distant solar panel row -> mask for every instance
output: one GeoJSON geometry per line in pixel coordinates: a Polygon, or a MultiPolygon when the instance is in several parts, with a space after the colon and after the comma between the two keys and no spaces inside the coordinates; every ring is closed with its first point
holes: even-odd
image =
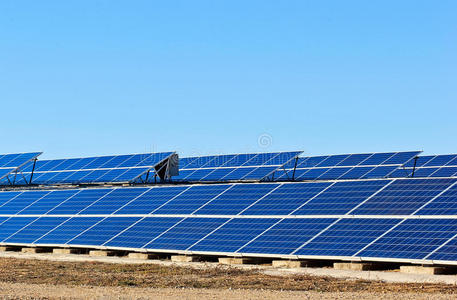
{"type": "Polygon", "coordinates": [[[34,152],[32,153],[28,153],[8,154],[0,155],[0,185],[3,181],[8,183],[12,182],[8,175],[14,172],[32,160],[36,159],[42,152],[34,152]]]}
{"type": "Polygon", "coordinates": [[[357,179],[384,178],[406,163],[414,159],[421,151],[411,151],[409,152],[370,153],[364,154],[354,154],[306,157],[300,157],[297,162],[289,162],[285,167],[283,171],[280,170],[275,173],[274,179],[278,181],[294,179],[297,180],[323,180],[346,179],[357,179]]]}
{"type": "Polygon", "coordinates": [[[173,152],[167,152],[163,153],[153,153],[128,155],[106,156],[50,160],[41,160],[36,162],[35,166],[30,164],[23,168],[22,173],[23,177],[18,178],[16,184],[25,184],[33,171],[32,183],[37,184],[69,184],[92,183],[117,182],[129,182],[134,180],[147,172],[171,156],[173,152]]]}
{"type": "Polygon", "coordinates": [[[401,168],[393,172],[389,177],[395,178],[402,177],[453,177],[457,176],[457,155],[434,155],[430,156],[421,156],[417,157],[416,161],[412,160],[406,164],[405,164],[404,168],[401,168]]]}
{"type": "Polygon", "coordinates": [[[246,154],[221,155],[193,157],[180,158],[179,163],[179,175],[172,177],[174,181],[192,182],[199,181],[224,181],[247,180],[260,180],[274,173],[280,167],[294,159],[302,152],[296,151],[294,152],[264,153],[246,154]]]}
{"type": "Polygon", "coordinates": [[[407,162],[413,160],[421,151],[411,151],[409,152],[368,153],[362,154],[350,154],[323,156],[300,157],[296,163],[292,162],[288,163],[284,170],[276,172],[274,178],[276,181],[295,179],[293,180],[322,180],[345,179],[385,178],[407,162]]]}

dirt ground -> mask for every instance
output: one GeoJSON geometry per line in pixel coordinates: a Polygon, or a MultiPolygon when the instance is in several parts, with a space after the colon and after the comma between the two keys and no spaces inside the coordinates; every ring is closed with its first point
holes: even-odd
{"type": "Polygon", "coordinates": [[[228,298],[239,299],[366,299],[374,298],[396,299],[400,296],[404,299],[446,299],[457,298],[457,286],[441,284],[399,283],[387,283],[376,281],[353,280],[305,275],[275,276],[262,273],[257,270],[243,270],[226,266],[204,269],[197,269],[188,267],[145,264],[114,264],[95,262],[68,262],[7,258],[0,258],[0,297],[4,299],[124,299],[224,299],[228,298]]]}

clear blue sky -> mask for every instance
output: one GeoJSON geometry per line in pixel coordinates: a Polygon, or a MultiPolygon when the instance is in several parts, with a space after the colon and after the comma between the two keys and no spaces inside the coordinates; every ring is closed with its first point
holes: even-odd
{"type": "Polygon", "coordinates": [[[429,153],[457,153],[457,1],[119,1],[0,1],[0,153],[44,150],[46,158],[176,150],[183,155],[259,151],[302,150],[311,155],[319,154],[421,149],[429,153]],[[265,133],[273,139],[268,146],[260,146],[257,139],[265,133]]]}

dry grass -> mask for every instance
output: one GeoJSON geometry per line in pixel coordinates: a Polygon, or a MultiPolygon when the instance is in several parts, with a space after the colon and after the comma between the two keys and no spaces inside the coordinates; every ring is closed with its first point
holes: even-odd
{"type": "Polygon", "coordinates": [[[273,276],[262,274],[254,270],[250,271],[224,267],[203,269],[195,269],[187,267],[167,266],[148,264],[112,264],[93,262],[58,262],[37,260],[6,258],[0,258],[0,282],[13,283],[44,284],[75,286],[95,286],[120,287],[125,286],[163,288],[203,288],[224,289],[228,288],[239,289],[256,289],[327,292],[357,292],[361,291],[381,293],[394,292],[406,293],[411,292],[457,294],[457,287],[440,284],[399,284],[357,280],[348,280],[304,275],[278,276],[273,276]]]}

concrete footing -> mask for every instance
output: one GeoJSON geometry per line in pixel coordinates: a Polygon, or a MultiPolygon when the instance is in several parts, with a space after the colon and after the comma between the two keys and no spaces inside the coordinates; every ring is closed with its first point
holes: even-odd
{"type": "Polygon", "coordinates": [[[201,258],[197,256],[177,255],[172,255],[171,257],[171,261],[174,262],[198,262],[200,259],[201,258]]]}
{"type": "Polygon", "coordinates": [[[374,270],[378,269],[375,264],[371,263],[350,262],[349,262],[335,262],[333,265],[334,269],[341,270],[348,270],[359,271],[374,270]]]}
{"type": "Polygon", "coordinates": [[[425,266],[420,266],[408,265],[406,266],[400,266],[400,272],[404,273],[417,274],[425,274],[429,275],[444,274],[446,270],[446,268],[445,267],[425,266]]]}
{"type": "Polygon", "coordinates": [[[50,252],[50,249],[45,248],[33,247],[24,247],[26,248],[22,248],[21,251],[23,253],[39,253],[50,252]]]}
{"type": "Polygon", "coordinates": [[[100,257],[101,256],[114,256],[115,254],[115,252],[114,251],[100,250],[91,250],[90,252],[89,250],[89,255],[92,256],[100,257]]]}
{"type": "Polygon", "coordinates": [[[237,264],[250,264],[254,263],[254,260],[250,258],[242,257],[219,257],[218,260],[219,264],[224,264],[228,265],[237,264]]]}
{"type": "Polygon", "coordinates": [[[53,254],[81,254],[82,251],[80,249],[68,248],[54,248],[53,250],[53,254]]]}
{"type": "Polygon", "coordinates": [[[133,252],[128,254],[128,258],[135,259],[140,259],[144,260],[151,259],[158,259],[158,255],[150,253],[133,253],[133,252]]]}
{"type": "Polygon", "coordinates": [[[273,260],[272,263],[272,267],[277,268],[296,268],[305,267],[307,266],[307,262],[306,261],[292,260],[273,260]]]}

